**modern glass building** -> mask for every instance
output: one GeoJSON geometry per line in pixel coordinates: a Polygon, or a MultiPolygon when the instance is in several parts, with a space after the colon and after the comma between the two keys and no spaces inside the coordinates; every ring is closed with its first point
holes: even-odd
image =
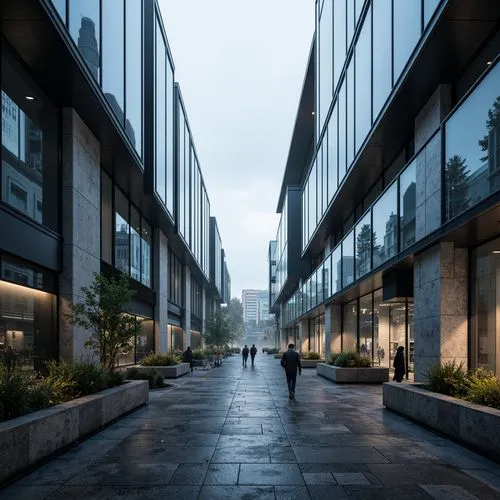
{"type": "Polygon", "coordinates": [[[316,25],[277,208],[281,220],[275,241],[269,246],[271,311],[279,316],[282,346],[294,340],[302,350],[314,350],[326,354],[332,351],[355,350],[372,358],[375,365],[390,366],[398,345],[405,347],[407,365],[416,380],[422,380],[431,363],[456,359],[470,367],[486,367],[500,374],[500,241],[500,37],[500,3],[483,0],[468,3],[460,0],[317,0],[316,25]],[[289,217],[295,193],[300,192],[300,215],[289,217]]]}
{"type": "Polygon", "coordinates": [[[144,320],[141,334],[134,341],[134,351],[120,363],[133,363],[152,350],[184,349],[188,345],[200,345],[207,312],[212,312],[223,300],[223,286],[229,278],[219,235],[219,255],[210,255],[210,203],[179,86],[175,82],[175,70],[159,8],[156,0],[18,0],[0,3],[1,160],[0,201],[0,353],[10,345],[26,365],[40,369],[47,358],[78,359],[91,355],[83,346],[88,334],[67,322],[68,304],[81,298],[81,287],[90,284],[94,273],[101,272],[109,276],[125,272],[137,293],[130,311],[144,320]],[[219,286],[211,287],[212,274],[219,286]]]}

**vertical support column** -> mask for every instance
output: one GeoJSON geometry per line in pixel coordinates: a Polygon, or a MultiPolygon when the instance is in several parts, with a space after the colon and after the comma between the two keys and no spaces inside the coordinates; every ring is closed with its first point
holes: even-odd
{"type": "Polygon", "coordinates": [[[191,346],[191,273],[189,267],[185,265],[185,292],[184,325],[184,348],[187,348],[187,346],[191,346]]]}
{"type": "Polygon", "coordinates": [[[429,367],[434,363],[452,361],[463,362],[466,368],[468,357],[468,249],[456,249],[453,243],[447,242],[437,244],[416,257],[414,267],[414,322],[415,344],[415,381],[423,381],[429,367]]]}
{"type": "Polygon", "coordinates": [[[59,345],[60,359],[69,361],[91,358],[94,353],[85,348],[85,342],[89,337],[89,332],[73,325],[64,316],[70,312],[69,304],[83,301],[81,287],[90,285],[93,279],[93,273],[100,273],[100,144],[73,108],[64,108],[63,113],[63,159],[62,163],[63,177],[62,204],[64,208],[62,221],[63,247],[63,267],[59,283],[59,345]]]}
{"type": "Polygon", "coordinates": [[[168,257],[168,239],[160,229],[155,229],[154,247],[154,281],[156,292],[155,323],[155,351],[164,353],[168,351],[168,337],[167,333],[168,317],[168,284],[169,280],[168,257]]]}

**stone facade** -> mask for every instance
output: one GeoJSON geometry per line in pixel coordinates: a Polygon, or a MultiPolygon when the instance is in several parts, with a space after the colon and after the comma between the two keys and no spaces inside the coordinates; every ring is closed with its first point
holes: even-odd
{"type": "Polygon", "coordinates": [[[168,279],[169,275],[168,262],[168,240],[161,230],[156,228],[154,242],[154,266],[155,272],[154,279],[156,294],[155,321],[155,352],[167,352],[169,342],[167,333],[168,317],[168,279]]]}
{"type": "Polygon", "coordinates": [[[467,365],[468,327],[468,250],[456,248],[453,243],[446,242],[437,244],[416,257],[414,264],[414,323],[415,345],[415,381],[423,381],[430,365],[434,363],[456,360],[467,365]]]}
{"type": "Polygon", "coordinates": [[[65,108],[62,115],[63,121],[63,136],[62,169],[63,179],[62,194],[63,218],[62,222],[63,246],[63,267],[59,283],[59,345],[60,359],[69,361],[89,358],[94,354],[84,346],[85,342],[90,335],[82,329],[71,324],[65,316],[70,312],[69,304],[83,300],[81,288],[90,285],[93,279],[93,273],[100,273],[100,144],[76,112],[70,108],[65,108]]]}

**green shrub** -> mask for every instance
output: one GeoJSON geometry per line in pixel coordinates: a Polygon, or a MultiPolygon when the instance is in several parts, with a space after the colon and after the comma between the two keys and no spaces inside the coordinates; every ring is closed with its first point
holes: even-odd
{"type": "Polygon", "coordinates": [[[23,415],[31,411],[30,396],[30,387],[34,382],[33,377],[23,373],[19,366],[8,368],[4,363],[0,363],[0,422],[23,415]]]}
{"type": "Polygon", "coordinates": [[[107,387],[110,388],[115,387],[123,384],[125,380],[125,374],[124,372],[116,371],[109,371],[106,373],[107,379],[106,377],[107,387]]]}
{"type": "Polygon", "coordinates": [[[467,382],[468,377],[463,367],[463,363],[457,364],[455,360],[449,362],[433,364],[428,370],[426,376],[427,382],[429,389],[435,392],[456,397],[462,397],[466,395],[468,387],[467,382]]]}
{"type": "Polygon", "coordinates": [[[193,350],[193,360],[201,360],[205,358],[206,357],[205,354],[204,350],[202,348],[198,348],[193,350]]]}
{"type": "Polygon", "coordinates": [[[278,348],[271,348],[267,350],[268,354],[273,355],[278,354],[280,353],[280,349],[278,348]]]}
{"type": "Polygon", "coordinates": [[[471,402],[487,406],[498,409],[500,409],[500,380],[496,377],[494,373],[486,370],[478,369],[467,374],[467,391],[464,399],[465,399],[471,402]]]}
{"type": "Polygon", "coordinates": [[[164,379],[163,375],[156,370],[151,368],[147,369],[140,369],[135,367],[127,370],[127,379],[132,380],[147,380],[149,383],[149,388],[151,389],[164,387],[164,379]]]}
{"type": "Polygon", "coordinates": [[[334,366],[341,367],[353,368],[358,367],[371,367],[371,359],[366,356],[362,356],[355,351],[346,351],[348,352],[343,352],[338,355],[333,363],[334,366]]]}
{"type": "Polygon", "coordinates": [[[334,365],[337,358],[338,358],[339,354],[340,353],[331,352],[326,359],[326,363],[330,365],[334,365]]]}
{"type": "Polygon", "coordinates": [[[141,366],[173,366],[179,364],[180,362],[178,354],[172,352],[170,353],[151,353],[141,360],[141,366]]]}
{"type": "Polygon", "coordinates": [[[302,359],[307,360],[320,360],[321,358],[320,354],[316,352],[312,351],[307,351],[302,354],[302,359]]]}

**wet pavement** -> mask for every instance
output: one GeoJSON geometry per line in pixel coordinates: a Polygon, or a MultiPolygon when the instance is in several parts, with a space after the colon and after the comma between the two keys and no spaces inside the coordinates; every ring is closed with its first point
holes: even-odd
{"type": "Polygon", "coordinates": [[[382,408],[381,386],[339,386],[317,376],[315,369],[307,369],[297,382],[296,400],[289,400],[284,374],[277,359],[260,353],[256,358],[256,366],[243,368],[239,357],[228,358],[222,367],[185,376],[172,389],[152,391],[150,403],[30,473],[0,493],[0,499],[199,499],[373,499],[432,499],[447,500],[500,499],[500,466],[450,440],[446,439],[382,408]]]}

